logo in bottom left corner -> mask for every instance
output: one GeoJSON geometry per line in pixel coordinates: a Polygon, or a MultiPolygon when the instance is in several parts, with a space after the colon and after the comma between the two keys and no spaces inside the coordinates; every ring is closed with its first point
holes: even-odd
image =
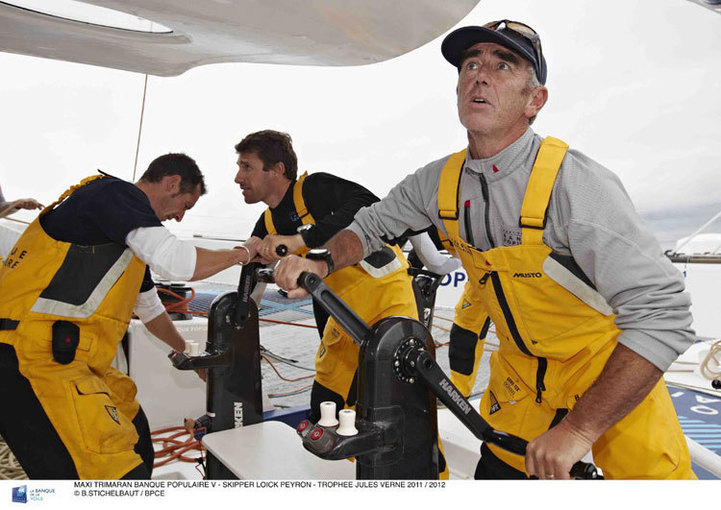
{"type": "Polygon", "coordinates": [[[27,486],[23,485],[24,486],[14,487],[12,489],[12,502],[23,503],[27,503],[27,486]]]}

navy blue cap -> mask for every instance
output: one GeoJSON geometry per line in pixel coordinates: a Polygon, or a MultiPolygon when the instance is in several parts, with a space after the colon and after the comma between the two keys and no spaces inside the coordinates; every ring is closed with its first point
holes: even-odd
{"type": "Polygon", "coordinates": [[[539,62],[532,42],[525,37],[503,26],[496,30],[486,28],[478,26],[466,26],[458,29],[450,33],[442,42],[441,51],[446,60],[456,67],[460,66],[463,53],[472,46],[478,43],[485,42],[496,43],[513,51],[530,62],[540,83],[545,84],[547,76],[547,68],[545,59],[541,53],[539,62]]]}

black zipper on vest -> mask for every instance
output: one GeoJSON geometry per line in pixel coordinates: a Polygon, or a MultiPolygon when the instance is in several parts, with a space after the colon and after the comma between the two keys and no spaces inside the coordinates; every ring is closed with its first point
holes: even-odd
{"type": "Polygon", "coordinates": [[[475,247],[475,243],[473,237],[473,235],[470,218],[470,200],[467,200],[464,205],[464,220],[466,232],[467,241],[470,245],[475,247]]]}
{"type": "Polygon", "coordinates": [[[492,281],[497,300],[503,312],[506,323],[517,346],[523,353],[529,356],[533,356],[533,354],[529,351],[519,333],[513,316],[502,288],[499,275],[495,270],[489,273],[492,281]]]}
{"type": "Polygon", "coordinates": [[[490,205],[488,185],[484,175],[479,173],[480,184],[481,182],[482,194],[484,199],[485,205],[485,212],[484,216],[486,235],[492,249],[496,246],[491,230],[489,217],[490,205]]]}
{"type": "Polygon", "coordinates": [[[544,379],[547,368],[548,363],[546,358],[542,357],[538,357],[538,368],[536,376],[536,402],[540,404],[542,401],[542,392],[546,390],[544,382],[544,379]]]}
{"type": "Polygon", "coordinates": [[[528,349],[523,340],[517,328],[516,323],[508,303],[502,287],[499,275],[496,271],[492,271],[486,274],[490,275],[493,285],[497,300],[502,310],[507,325],[514,341],[519,349],[525,354],[532,357],[536,357],[538,361],[538,367],[536,377],[536,403],[542,403],[542,392],[546,390],[544,382],[544,379],[547,368],[547,358],[534,356],[528,349]]]}

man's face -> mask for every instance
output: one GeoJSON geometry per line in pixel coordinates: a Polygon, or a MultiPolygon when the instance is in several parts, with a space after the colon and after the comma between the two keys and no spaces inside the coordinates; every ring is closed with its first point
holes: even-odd
{"type": "Polygon", "coordinates": [[[477,43],[469,49],[468,56],[461,65],[457,90],[457,102],[460,121],[471,134],[486,136],[502,135],[515,128],[526,125],[526,120],[537,113],[535,107],[530,107],[531,93],[528,87],[529,77],[528,62],[516,53],[496,43],[477,43]]]}
{"type": "Polygon", "coordinates": [[[179,176],[171,176],[178,178],[178,186],[169,191],[164,191],[162,195],[157,198],[157,203],[153,207],[159,219],[163,221],[174,219],[179,222],[183,219],[185,212],[190,209],[195,205],[201,194],[199,185],[191,192],[183,193],[179,191],[179,176]]]}
{"type": "Polygon", "coordinates": [[[271,189],[270,184],[271,173],[263,170],[263,162],[255,152],[240,152],[237,161],[238,170],[234,182],[240,186],[244,199],[247,204],[252,204],[257,203],[266,199],[271,189]]]}

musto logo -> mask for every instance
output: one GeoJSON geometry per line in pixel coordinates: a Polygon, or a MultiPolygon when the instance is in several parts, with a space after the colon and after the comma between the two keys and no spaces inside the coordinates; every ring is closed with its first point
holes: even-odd
{"type": "Polygon", "coordinates": [[[540,278],[542,277],[542,273],[538,272],[531,272],[527,273],[515,273],[513,274],[513,278],[540,278]]]}

